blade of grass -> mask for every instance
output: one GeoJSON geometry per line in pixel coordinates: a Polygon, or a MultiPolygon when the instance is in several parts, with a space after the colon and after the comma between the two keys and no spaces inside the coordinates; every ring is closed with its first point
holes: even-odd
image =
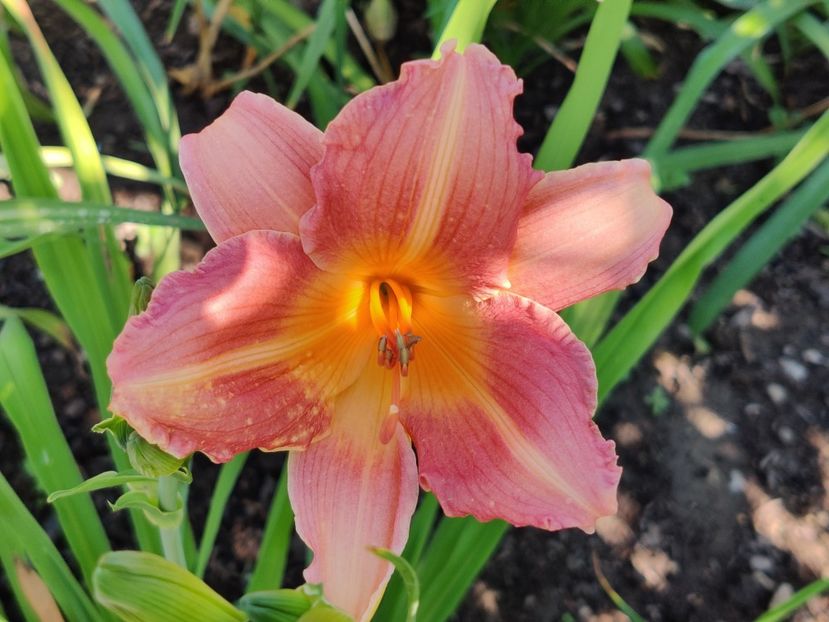
{"type": "MultiPolygon", "coordinates": [[[[409,563],[416,567],[433,529],[439,508],[437,500],[431,493],[425,493],[412,519],[409,532],[409,537],[402,555],[409,563]]],[[[405,585],[400,576],[393,575],[378,609],[375,618],[378,622],[398,620],[405,614],[407,593],[405,585]]]]}
{"type": "MultiPolygon", "coordinates": [[[[90,201],[105,204],[112,202],[105,174],[96,145],[82,109],[50,49],[26,2],[22,0],[0,0],[23,28],[32,46],[34,53],[54,106],[56,120],[64,142],[72,153],[78,179],[83,197],[90,201]]],[[[100,289],[107,295],[103,302],[114,330],[118,330],[125,319],[130,289],[129,265],[111,231],[103,227],[90,227],[85,232],[86,245],[91,257],[91,264],[100,289]]]]}
{"type": "Polygon", "coordinates": [[[4,476],[0,472],[0,523],[4,527],[3,538],[0,538],[0,553],[5,571],[8,576],[13,576],[15,560],[29,561],[46,584],[69,622],[103,622],[104,618],[96,608],[75,578],[48,536],[15,493],[4,476]]]}
{"type": "Polygon", "coordinates": [[[818,48],[825,57],[829,58],[829,30],[826,25],[820,22],[815,16],[808,12],[804,12],[793,20],[793,23],[809,41],[818,48]]]}
{"type": "Polygon", "coordinates": [[[199,547],[195,572],[196,576],[202,578],[210,558],[226,505],[235,485],[248,457],[248,453],[242,453],[221,467],[218,478],[210,498],[210,504],[201,541],[199,547]]]}
{"type": "Polygon", "coordinates": [[[458,0],[436,44],[432,59],[440,58],[442,44],[452,39],[456,40],[456,50],[461,52],[471,43],[480,41],[490,13],[495,4],[495,0],[458,0]]]}
{"type": "Polygon", "coordinates": [[[19,318],[31,326],[40,330],[52,337],[57,342],[65,348],[72,348],[72,337],[71,332],[63,320],[53,313],[44,309],[34,308],[16,308],[0,305],[0,321],[13,317],[19,318]]]}
{"type": "MultiPolygon", "coordinates": [[[[183,181],[175,178],[168,177],[155,170],[133,161],[113,156],[101,155],[101,161],[107,174],[113,176],[134,181],[157,184],[162,186],[169,185],[183,193],[187,193],[187,188],[183,181]]],[[[72,168],[74,161],[71,153],[67,147],[52,146],[40,148],[41,159],[48,168],[72,168]]],[[[0,178],[10,179],[10,172],[5,159],[0,153],[0,178]]]]}
{"type": "Polygon", "coordinates": [[[811,599],[829,589],[829,579],[818,579],[809,584],[794,594],[791,598],[777,606],[769,610],[757,618],[755,622],[781,622],[786,619],[793,613],[811,599]]]}
{"type": "Polygon", "coordinates": [[[506,522],[494,521],[482,524],[471,518],[443,518],[440,523],[417,569],[421,582],[421,605],[419,611],[420,619],[432,622],[445,622],[455,610],[477,575],[494,552],[509,526],[506,522]]]}
{"type": "Polygon", "coordinates": [[[806,132],[807,128],[804,129],[714,143],[707,143],[679,148],[667,153],[652,157],[651,162],[653,166],[657,189],[662,191],[676,188],[689,182],[688,176],[691,172],[786,155],[806,132]]]}
{"type": "Polygon", "coordinates": [[[645,157],[659,156],[668,150],[687,120],[705,90],[728,62],[752,45],[766,36],[774,27],[815,2],[817,0],[766,0],[734,21],[724,34],[697,56],[679,94],[662,120],[645,151],[645,157]]]}
{"type": "Polygon", "coordinates": [[[316,21],[316,26],[305,47],[302,62],[297,72],[295,80],[285,104],[293,109],[307,86],[313,73],[317,72],[319,63],[326,47],[333,42],[333,38],[339,0],[323,0],[319,8],[316,21]]]}
{"type": "Polygon", "coordinates": [[[565,169],[572,166],[592,122],[606,86],[624,31],[631,5],[631,0],[619,0],[599,4],[589,30],[573,82],[539,150],[534,162],[535,167],[544,171],[565,169]]]}
{"type": "Polygon", "coordinates": [[[806,221],[829,200],[829,161],[826,161],[796,190],[737,252],[691,309],[688,323],[692,331],[697,335],[705,331],[722,311],[727,307],[735,292],[749,283],[770,260],[799,232],[806,221]]]}
{"type": "Polygon", "coordinates": [[[625,376],[679,311],[690,294],[702,272],[752,221],[817,167],[829,152],[829,112],[825,112],[780,164],[709,223],[692,241],[670,267],[666,273],[593,350],[599,381],[599,399],[603,399],[625,376]]]}
{"type": "Polygon", "coordinates": [[[184,230],[204,230],[204,225],[199,219],[185,216],[171,215],[111,205],[102,205],[84,201],[71,203],[52,199],[22,198],[0,202],[0,236],[15,237],[30,235],[73,231],[79,228],[97,225],[112,225],[129,222],[147,225],[171,227],[184,230]]]}
{"type": "MultiPolygon", "coordinates": [[[[279,21],[288,32],[294,34],[303,30],[315,22],[314,20],[287,0],[256,0],[258,6],[262,8],[269,16],[279,21]]],[[[346,53],[342,60],[342,76],[351,86],[357,92],[365,91],[375,85],[375,81],[350,54],[346,53]]],[[[326,59],[333,64],[337,65],[337,54],[336,45],[332,43],[325,47],[324,55],[326,59]]]]}
{"type": "Polygon", "coordinates": [[[282,581],[287,560],[294,520],[294,516],[288,496],[287,483],[287,468],[283,467],[274,497],[269,510],[258,557],[245,591],[247,593],[278,588],[282,581]]]}
{"type": "MultiPolygon", "coordinates": [[[[75,236],[38,236],[32,250],[47,287],[59,310],[87,354],[97,400],[102,412],[106,412],[111,387],[105,366],[105,360],[111,348],[115,333],[102,306],[105,302],[104,292],[100,290],[82,242],[75,236]]],[[[9,67],[4,58],[0,55],[0,90],[4,95],[0,100],[0,143],[11,173],[14,191],[17,197],[58,198],[48,173],[39,156],[40,147],[9,67]]],[[[131,517],[141,546],[146,550],[158,550],[157,534],[140,512],[132,512],[131,517]]],[[[108,446],[120,471],[129,467],[127,456],[111,441],[108,446]]]]}
{"type": "MultiPolygon", "coordinates": [[[[4,321],[0,334],[0,404],[17,432],[25,451],[28,463],[39,486],[47,493],[75,486],[82,482],[82,477],[56,418],[40,368],[34,346],[20,319],[16,317],[9,317],[4,321]]],[[[99,556],[110,549],[108,540],[90,497],[85,494],[54,504],[61,527],[88,585],[91,585],[91,576],[99,556]]]]}

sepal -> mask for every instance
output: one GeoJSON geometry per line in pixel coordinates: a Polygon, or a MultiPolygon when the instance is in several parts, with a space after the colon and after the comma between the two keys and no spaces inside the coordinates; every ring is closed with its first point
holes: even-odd
{"type": "Polygon", "coordinates": [[[249,617],[223,598],[197,577],[180,566],[151,553],[135,551],[119,551],[104,554],[100,559],[92,577],[94,598],[103,606],[114,613],[124,622],[177,622],[196,619],[214,622],[245,622],[249,617]]]}

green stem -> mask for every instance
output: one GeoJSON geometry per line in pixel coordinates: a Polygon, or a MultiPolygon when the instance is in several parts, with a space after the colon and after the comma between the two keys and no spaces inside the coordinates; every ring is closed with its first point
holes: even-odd
{"type": "MultiPolygon", "coordinates": [[[[163,553],[165,558],[185,568],[187,567],[180,525],[173,527],[159,527],[163,553]]],[[[158,481],[158,488],[159,506],[163,511],[172,512],[177,510],[179,502],[178,495],[179,482],[172,476],[161,476],[158,481]]]]}

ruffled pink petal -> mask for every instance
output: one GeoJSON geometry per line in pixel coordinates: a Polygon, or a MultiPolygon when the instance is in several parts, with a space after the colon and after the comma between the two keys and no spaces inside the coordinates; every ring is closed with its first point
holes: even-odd
{"type": "Polygon", "coordinates": [[[197,211],[216,243],[251,230],[264,229],[297,233],[299,217],[315,203],[309,175],[311,167],[318,162],[322,154],[322,133],[300,116],[265,95],[244,91],[236,97],[227,111],[200,133],[183,136],[180,146],[180,163],[197,211]]]}
{"type": "Polygon", "coordinates": [[[322,583],[325,598],[359,622],[370,619],[378,604],[392,571],[392,565],[372,553],[368,547],[386,548],[400,554],[407,540],[409,524],[418,496],[417,468],[410,442],[399,424],[388,444],[380,443],[380,428],[389,408],[391,374],[371,364],[358,382],[337,399],[331,434],[304,451],[291,453],[288,465],[290,499],[296,515],[296,530],[314,553],[313,563],[304,571],[308,583],[322,583]]]}
{"type": "Polygon", "coordinates": [[[419,277],[449,271],[462,281],[488,285],[504,283],[506,265],[520,212],[530,187],[541,175],[531,169],[531,156],[517,152],[516,138],[523,132],[512,117],[512,102],[523,88],[512,71],[481,45],[470,45],[462,55],[445,46],[442,59],[409,62],[402,66],[400,80],[355,97],[326,129],[323,160],[311,173],[318,202],[301,220],[300,229],[304,248],[322,269],[339,271],[355,267],[367,274],[405,274],[416,263],[419,277]]]}
{"type": "Polygon", "coordinates": [[[657,257],[661,240],[673,215],[670,206],[653,192],[650,182],[650,167],[646,160],[633,159],[620,161],[588,164],[566,171],[548,173],[530,192],[519,226],[517,239],[510,262],[509,275],[513,291],[557,310],[609,290],[623,288],[641,278],[649,262],[657,257]]]}
{"type": "Polygon", "coordinates": [[[416,447],[421,484],[434,492],[448,516],[472,515],[481,521],[501,518],[517,526],[530,525],[552,530],[576,526],[592,532],[597,518],[616,513],[616,491],[621,472],[616,462],[613,442],[604,440],[591,418],[596,405],[596,376],[590,353],[555,313],[532,301],[504,292],[472,307],[448,299],[422,300],[414,331],[422,336],[410,372],[410,385],[401,407],[402,420],[416,447]]]}
{"type": "Polygon", "coordinates": [[[303,448],[328,429],[333,397],[354,381],[376,347],[366,312],[361,311],[365,285],[321,272],[303,253],[298,238],[292,234],[258,231],[231,238],[210,252],[194,272],[175,272],[161,281],[146,312],[129,320],[106,363],[113,383],[111,411],[126,420],[145,438],[180,458],[198,450],[219,462],[228,460],[235,454],[256,447],[270,449],[303,448]]]}

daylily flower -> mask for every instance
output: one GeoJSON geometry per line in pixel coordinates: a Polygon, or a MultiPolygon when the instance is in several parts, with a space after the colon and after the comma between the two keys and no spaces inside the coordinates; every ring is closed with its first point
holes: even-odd
{"type": "Polygon", "coordinates": [[[512,105],[522,83],[485,48],[474,44],[460,55],[445,46],[441,60],[413,61],[402,66],[400,79],[355,97],[323,133],[267,96],[242,92],[222,116],[201,132],[181,140],[181,163],[197,210],[217,244],[194,272],[176,272],[161,281],[146,312],[129,321],[107,362],[114,386],[111,408],[147,439],[179,457],[199,450],[220,463],[248,449],[289,450],[289,490],[299,534],[315,553],[305,579],[321,585],[328,600],[361,621],[372,617],[392,567],[369,552],[369,545],[402,551],[420,486],[435,493],[446,514],[555,529],[577,526],[591,532],[598,517],[615,513],[619,473],[613,443],[603,439],[592,418],[596,403],[596,376],[590,353],[555,312],[582,299],[635,282],[655,256],[672,210],[650,190],[648,163],[638,160],[600,163],[545,175],[532,169],[530,156],[517,151],[512,105]]]}

